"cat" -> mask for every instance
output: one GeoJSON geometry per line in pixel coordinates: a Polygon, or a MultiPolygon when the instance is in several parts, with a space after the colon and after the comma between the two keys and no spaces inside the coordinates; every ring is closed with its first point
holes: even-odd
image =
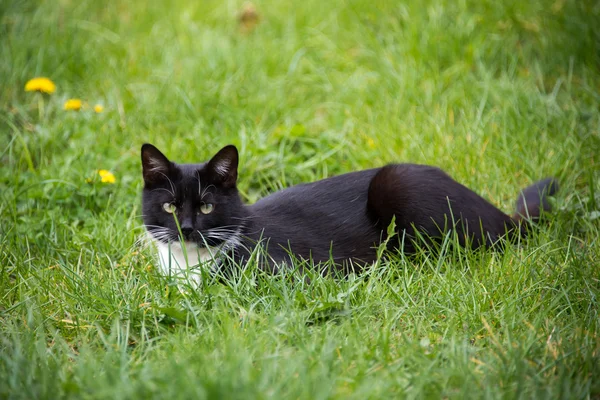
{"type": "Polygon", "coordinates": [[[251,205],[244,204],[236,187],[238,175],[238,152],[235,146],[227,145],[207,162],[196,164],[179,164],[172,162],[152,144],[144,144],[141,149],[144,186],[142,194],[143,221],[147,231],[158,247],[160,266],[164,274],[181,275],[202,266],[217,272],[247,262],[258,243],[262,243],[267,255],[259,260],[261,267],[273,272],[292,264],[295,258],[320,262],[333,260],[332,265],[345,270],[354,270],[377,260],[379,246],[385,241],[386,247],[410,253],[415,252],[415,237],[423,237],[431,241],[439,240],[450,230],[456,232],[460,245],[468,247],[492,246],[502,238],[514,239],[526,234],[528,225],[551,208],[547,198],[558,190],[556,179],[547,178],[524,189],[518,197],[514,216],[507,215],[471,190],[454,180],[437,167],[413,164],[392,164],[382,167],[353,172],[291,187],[272,194],[251,205]],[[397,234],[387,237],[387,229],[393,222],[397,234]]]}

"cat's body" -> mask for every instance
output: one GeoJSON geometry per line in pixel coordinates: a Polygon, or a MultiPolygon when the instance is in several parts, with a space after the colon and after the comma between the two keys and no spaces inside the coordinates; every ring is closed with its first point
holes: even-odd
{"type": "Polygon", "coordinates": [[[286,261],[290,251],[301,258],[308,259],[319,262],[331,259],[338,262],[348,259],[364,262],[372,262],[376,256],[375,248],[381,239],[381,232],[377,227],[377,223],[367,212],[367,197],[369,184],[379,169],[372,169],[349,173],[310,183],[297,185],[280,191],[266,197],[247,207],[250,216],[246,230],[252,240],[262,239],[267,242],[269,256],[277,262],[286,261]]]}
{"type": "Polygon", "coordinates": [[[290,262],[290,256],[319,262],[333,260],[335,265],[356,268],[376,260],[378,247],[386,237],[386,230],[394,218],[397,234],[388,243],[391,248],[401,248],[406,252],[414,251],[413,240],[418,233],[434,241],[452,229],[457,233],[460,244],[473,247],[491,245],[506,235],[514,237],[524,233],[519,220],[524,216],[536,219],[542,211],[550,209],[545,198],[556,191],[558,185],[551,178],[541,181],[524,190],[519,198],[517,214],[511,218],[469,189],[455,181],[438,168],[412,164],[392,164],[384,167],[348,173],[311,183],[297,185],[270,195],[251,205],[243,205],[236,188],[238,157],[235,147],[227,146],[205,164],[174,164],[153,146],[144,144],[142,151],[145,187],[143,193],[144,222],[149,233],[158,242],[161,264],[164,272],[185,270],[203,262],[228,259],[238,263],[246,261],[259,241],[268,255],[262,260],[264,268],[274,271],[290,262]],[[186,246],[180,246],[178,229],[173,214],[177,217],[186,246]]]}

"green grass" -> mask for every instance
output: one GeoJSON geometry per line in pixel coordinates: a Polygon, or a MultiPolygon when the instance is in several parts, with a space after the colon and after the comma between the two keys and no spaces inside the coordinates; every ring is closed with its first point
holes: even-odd
{"type": "Polygon", "coordinates": [[[600,5],[593,1],[419,1],[255,1],[261,21],[251,33],[242,33],[236,19],[243,1],[108,2],[8,0],[0,8],[0,398],[356,398],[597,398],[600,394],[600,322],[598,311],[600,288],[600,28],[600,5]],[[141,170],[138,151],[143,142],[153,142],[175,161],[204,161],[225,144],[235,143],[241,151],[240,189],[249,203],[282,187],[399,160],[438,165],[509,213],[519,189],[540,178],[556,175],[562,185],[553,216],[529,241],[500,253],[459,251],[449,247],[438,255],[395,256],[362,275],[341,279],[313,277],[309,283],[293,272],[274,278],[249,267],[227,283],[208,282],[199,290],[182,291],[156,272],[153,250],[135,243],[143,231],[140,216],[141,170]],[[57,83],[58,91],[49,97],[23,91],[26,80],[45,75],[57,83]],[[63,111],[63,102],[70,97],[105,106],[104,113],[63,111]],[[117,178],[115,185],[99,183],[96,170],[109,169],[117,178]]]}

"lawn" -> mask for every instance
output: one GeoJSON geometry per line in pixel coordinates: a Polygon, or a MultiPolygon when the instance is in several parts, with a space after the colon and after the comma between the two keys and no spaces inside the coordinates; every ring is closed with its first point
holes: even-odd
{"type": "Polygon", "coordinates": [[[600,2],[589,0],[518,0],[294,1],[256,0],[253,13],[242,1],[62,1],[7,0],[0,8],[0,398],[238,398],[242,399],[491,398],[598,398],[600,394],[600,163],[600,2]],[[303,279],[297,271],[271,277],[250,266],[223,283],[207,275],[200,289],[185,288],[158,274],[154,250],[143,238],[140,204],[142,182],[139,152],[143,142],[151,142],[179,162],[203,162],[228,143],[237,145],[241,156],[239,188],[247,203],[290,185],[395,161],[435,164],[509,213],[520,188],[550,175],[562,184],[552,215],[529,239],[502,252],[461,250],[446,244],[439,253],[409,257],[396,252],[357,276],[303,279]],[[28,79],[48,76],[57,86],[53,94],[24,91],[28,79]],[[64,110],[68,99],[81,99],[81,110],[64,110]]]}

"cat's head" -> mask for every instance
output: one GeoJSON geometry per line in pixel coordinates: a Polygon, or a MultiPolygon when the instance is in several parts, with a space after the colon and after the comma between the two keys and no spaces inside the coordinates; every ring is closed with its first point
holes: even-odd
{"type": "Polygon", "coordinates": [[[216,246],[239,237],[244,215],[244,207],[236,187],[238,162],[238,152],[235,146],[230,145],[223,148],[209,162],[196,164],[179,164],[172,162],[155,147],[150,144],[144,144],[141,149],[144,185],[142,197],[143,220],[147,230],[154,239],[164,243],[177,242],[181,240],[177,223],[185,242],[192,242],[201,247],[216,246]]]}

